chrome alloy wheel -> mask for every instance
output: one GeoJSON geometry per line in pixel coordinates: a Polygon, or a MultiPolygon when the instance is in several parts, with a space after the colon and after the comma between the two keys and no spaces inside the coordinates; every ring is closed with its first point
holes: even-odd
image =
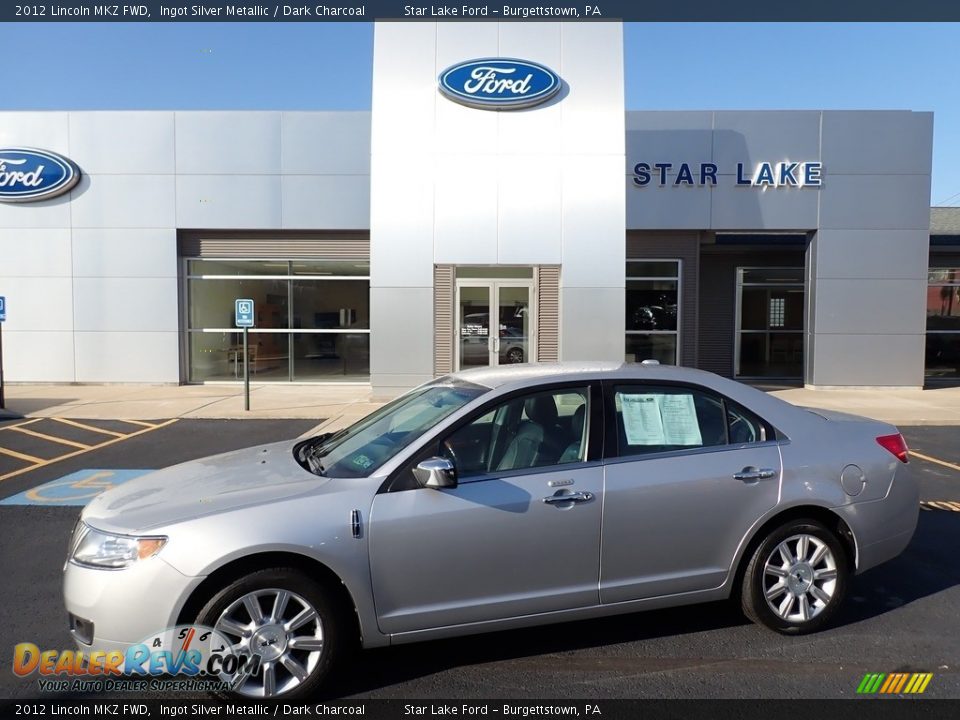
{"type": "Polygon", "coordinates": [[[787,538],[777,545],[765,562],[763,577],[763,591],[767,604],[776,615],[787,622],[802,623],[816,617],[831,601],[836,591],[838,573],[836,559],[827,544],[818,537],[808,534],[799,534],[787,538]]]}
{"type": "Polygon", "coordinates": [[[221,614],[213,627],[234,643],[230,649],[237,655],[259,656],[260,661],[239,671],[233,676],[222,676],[230,683],[233,692],[247,697],[270,697],[289,692],[306,680],[320,661],[324,643],[323,625],[318,610],[300,595],[283,589],[267,588],[245,594],[229,605],[221,614]]]}

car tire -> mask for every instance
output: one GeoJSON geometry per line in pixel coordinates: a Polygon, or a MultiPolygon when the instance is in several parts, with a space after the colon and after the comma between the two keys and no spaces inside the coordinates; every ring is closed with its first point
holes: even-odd
{"type": "Polygon", "coordinates": [[[850,568],[846,548],[835,533],[817,520],[799,519],[785,524],[771,532],[755,549],[745,570],[740,598],[744,614],[752,621],[783,634],[800,635],[818,631],[827,625],[843,601],[849,584],[850,568]]]}
{"type": "Polygon", "coordinates": [[[327,589],[298,570],[291,568],[271,568],[256,571],[234,581],[215,594],[198,613],[197,624],[214,628],[231,641],[240,644],[246,652],[261,655],[259,668],[229,692],[217,694],[222,697],[247,699],[268,697],[295,700],[311,696],[321,687],[342,652],[347,625],[335,599],[327,589]],[[244,624],[247,631],[243,636],[237,632],[244,624]],[[253,620],[258,608],[261,618],[258,622],[253,620]]]}
{"type": "Polygon", "coordinates": [[[506,358],[508,363],[513,364],[524,363],[524,351],[520,348],[511,348],[506,354],[506,358]]]}

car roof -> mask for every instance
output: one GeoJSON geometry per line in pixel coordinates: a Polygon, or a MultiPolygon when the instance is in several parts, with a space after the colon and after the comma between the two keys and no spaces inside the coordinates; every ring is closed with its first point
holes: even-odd
{"type": "Polygon", "coordinates": [[[509,384],[522,384],[533,381],[540,382],[555,380],[577,379],[573,376],[600,377],[607,379],[647,379],[685,381],[703,383],[716,376],[710,373],[690,368],[655,364],[623,363],[604,361],[566,361],[554,363],[536,363],[516,364],[494,367],[481,367],[464,370],[451,374],[454,378],[493,389],[509,384]]]}

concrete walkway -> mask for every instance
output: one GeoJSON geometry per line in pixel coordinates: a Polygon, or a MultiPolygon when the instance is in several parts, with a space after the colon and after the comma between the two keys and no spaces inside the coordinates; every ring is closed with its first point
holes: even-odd
{"type": "MultiPolygon", "coordinates": [[[[364,416],[382,404],[371,400],[370,387],[363,385],[311,385],[260,384],[251,386],[251,412],[243,411],[243,387],[234,385],[8,385],[6,389],[6,408],[16,416],[149,420],[175,418],[313,418],[324,421],[320,426],[331,429],[344,426],[364,416]]],[[[798,388],[772,391],[774,395],[794,404],[831,409],[863,415],[901,425],[960,425],[960,386],[925,390],[809,390],[798,388]]]]}
{"type": "Polygon", "coordinates": [[[774,391],[770,394],[797,405],[828,409],[856,414],[900,425],[960,425],[960,387],[941,387],[921,390],[909,389],[825,389],[811,390],[799,388],[774,391]]]}
{"type": "Polygon", "coordinates": [[[251,384],[251,411],[245,411],[243,387],[235,385],[31,385],[6,386],[6,411],[15,417],[54,417],[78,419],[114,419],[147,420],[178,418],[256,419],[307,418],[322,420],[318,429],[334,429],[353,423],[383,404],[370,401],[371,391],[369,385],[327,385],[251,384]]]}

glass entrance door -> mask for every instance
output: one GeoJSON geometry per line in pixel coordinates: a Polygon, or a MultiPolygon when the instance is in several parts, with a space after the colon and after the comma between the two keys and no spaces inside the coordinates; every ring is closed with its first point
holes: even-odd
{"type": "Polygon", "coordinates": [[[737,279],[738,309],[736,360],[736,376],[746,378],[765,378],[794,379],[803,377],[805,291],[802,268],[738,268],[737,279]]]}
{"type": "Polygon", "coordinates": [[[531,307],[533,284],[529,282],[479,281],[458,281],[457,290],[456,358],[458,369],[530,362],[533,357],[533,322],[531,307]]]}

